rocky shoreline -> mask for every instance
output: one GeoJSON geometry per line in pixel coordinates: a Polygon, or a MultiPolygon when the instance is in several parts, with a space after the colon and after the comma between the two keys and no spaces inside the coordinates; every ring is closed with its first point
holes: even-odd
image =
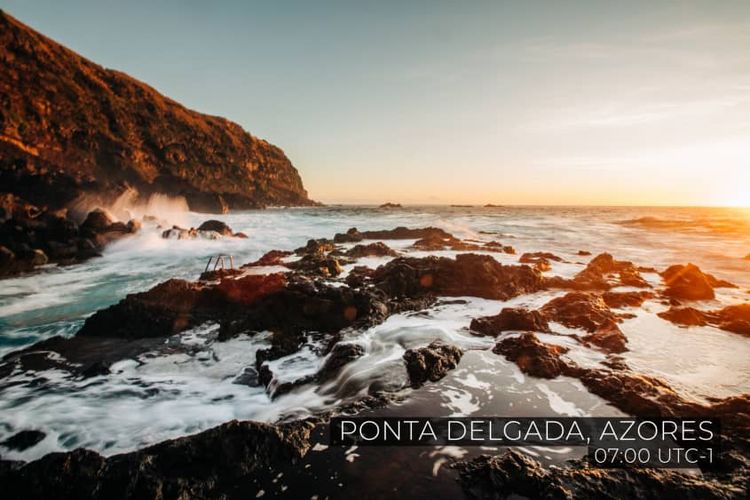
{"type": "MultiPolygon", "coordinates": [[[[701,476],[680,472],[648,469],[605,470],[589,467],[584,459],[553,470],[516,451],[455,462],[453,466],[465,494],[473,498],[506,498],[514,495],[557,498],[595,498],[603,494],[616,498],[628,493],[656,499],[676,492],[688,498],[744,498],[750,487],[750,395],[700,402],[686,398],[661,379],[634,372],[619,355],[628,350],[628,339],[618,326],[646,301],[654,301],[731,332],[743,333],[749,317],[743,303],[712,312],[691,307],[695,300],[714,296],[714,289],[734,286],[690,265],[673,266],[662,273],[600,253],[572,278],[548,275],[549,267],[539,263],[564,260],[548,252],[521,256],[519,264],[500,264],[492,254],[508,255],[505,244],[464,241],[439,228],[398,229],[361,232],[353,228],[330,239],[311,240],[296,251],[275,250],[231,273],[203,275],[199,281],[172,279],[93,314],[73,338],[56,337],[5,356],[0,365],[0,378],[18,370],[38,370],[53,366],[79,377],[107,376],[112,362],[166,346],[165,340],[206,322],[219,324],[219,341],[271,331],[270,346],[257,352],[256,360],[248,360],[245,383],[263,387],[272,400],[310,384],[329,380],[364,353],[360,346],[342,340],[342,332],[369,328],[396,314],[426,310],[443,297],[477,297],[502,301],[548,289],[564,292],[537,309],[506,307],[496,315],[474,318],[468,328],[472,334],[496,339],[492,352],[518,365],[522,373],[542,379],[570,377],[626,414],[637,416],[702,416],[722,419],[722,469],[706,471],[701,476]],[[324,362],[316,374],[281,382],[269,363],[299,351],[309,331],[321,336],[324,362]],[[540,335],[563,338],[605,357],[598,367],[582,366],[566,356],[570,347],[542,341],[540,335]],[[409,251],[423,251],[425,247],[456,250],[456,257],[409,257],[409,251]],[[359,259],[372,255],[389,259],[374,269],[356,264],[359,259]],[[387,240],[415,240],[404,252],[389,248],[387,240]],[[558,324],[577,333],[554,331],[558,324]]],[[[297,466],[314,445],[310,435],[324,432],[329,411],[311,419],[276,425],[237,421],[131,453],[106,458],[89,450],[55,453],[30,463],[0,462],[0,477],[17,498],[53,495],[64,498],[164,497],[238,498],[273,490],[271,471],[282,471],[302,482],[313,479],[297,466]]],[[[437,381],[461,364],[463,350],[441,340],[424,347],[407,350],[403,357],[412,390],[437,381]]],[[[375,392],[340,410],[365,415],[377,406],[388,405],[393,393],[375,392]]],[[[332,468],[344,466],[345,458],[334,449],[315,454],[332,468]]],[[[685,325],[683,314],[669,314],[664,318],[685,325]]],[[[17,442],[34,441],[32,434],[18,437],[17,442]]]]}

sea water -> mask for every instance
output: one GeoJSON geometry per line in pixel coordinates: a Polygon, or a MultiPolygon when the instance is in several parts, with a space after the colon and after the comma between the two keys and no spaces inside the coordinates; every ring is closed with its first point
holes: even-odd
{"type": "MultiPolygon", "coordinates": [[[[166,341],[183,348],[150,353],[115,363],[109,375],[80,380],[61,370],[15,372],[0,381],[0,441],[22,429],[38,429],[47,433],[44,441],[21,453],[0,448],[3,457],[30,460],[49,452],[85,447],[110,455],[203,430],[232,419],[251,419],[271,422],[298,418],[342,405],[375,390],[392,391],[402,397],[381,414],[412,416],[552,416],[620,415],[619,411],[586,390],[576,379],[541,380],[522,374],[515,364],[490,351],[495,339],[472,336],[467,330],[472,318],[498,313],[505,306],[539,307],[565,291],[544,291],[503,302],[469,297],[441,301],[426,311],[396,315],[365,331],[344,331],[342,341],[361,344],[366,354],[345,366],[332,382],[305,385],[271,401],[264,388],[241,383],[243,373],[254,364],[256,351],[269,345],[267,332],[218,342],[216,325],[206,324],[166,341]],[[425,345],[439,338],[468,350],[459,366],[439,382],[411,391],[402,359],[404,350],[425,345]]],[[[548,275],[572,276],[583,268],[590,257],[578,256],[578,251],[603,252],[661,270],[672,264],[694,262],[704,270],[738,285],[735,289],[717,289],[717,298],[698,305],[709,310],[750,300],[750,221],[750,211],[735,209],[520,207],[409,207],[387,210],[370,207],[335,206],[238,212],[220,216],[179,213],[180,224],[197,227],[204,220],[217,217],[250,237],[213,240],[165,240],[156,227],[146,225],[140,233],[109,245],[101,258],[68,267],[47,266],[38,273],[0,281],[0,356],[55,335],[73,336],[86,317],[134,292],[143,291],[168,278],[196,279],[211,255],[230,254],[236,265],[257,259],[270,249],[295,249],[311,238],[328,238],[353,226],[361,230],[438,226],[462,238],[514,245],[518,255],[490,254],[503,263],[516,263],[522,252],[549,251],[567,260],[553,263],[548,275]]],[[[648,301],[621,325],[631,349],[622,356],[634,371],[661,377],[686,396],[701,400],[750,392],[750,339],[710,327],[680,328],[656,316],[667,307],[657,301],[648,301]]],[[[293,381],[316,372],[324,361],[314,335],[299,352],[270,363],[277,382],[293,381]]],[[[604,359],[604,353],[582,347],[566,336],[541,335],[542,340],[570,347],[569,358],[592,367],[604,359]]],[[[415,256],[436,255],[454,256],[456,251],[425,252],[409,250],[411,239],[384,243],[415,256]]],[[[554,462],[561,449],[528,449],[541,459],[554,462]]],[[[388,262],[388,258],[366,258],[357,263],[373,267],[388,262]]],[[[465,454],[462,450],[435,451],[436,464],[450,454],[465,454]]],[[[656,286],[661,282],[656,274],[644,275],[656,286]]],[[[560,325],[552,325],[560,333],[573,333],[560,325]]]]}

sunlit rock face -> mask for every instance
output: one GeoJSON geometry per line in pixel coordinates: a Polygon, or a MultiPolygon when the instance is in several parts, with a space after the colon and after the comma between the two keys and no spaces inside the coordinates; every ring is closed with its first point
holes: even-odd
{"type": "Polygon", "coordinates": [[[4,13],[0,13],[0,93],[3,97],[0,125],[0,179],[3,187],[36,204],[64,206],[86,192],[111,197],[120,193],[129,185],[143,195],[159,192],[174,196],[184,196],[193,211],[224,212],[232,208],[249,208],[267,205],[306,205],[311,203],[297,171],[281,149],[247,133],[238,125],[223,118],[205,115],[188,109],[123,73],[101,67],[36,32],[4,13]]]}

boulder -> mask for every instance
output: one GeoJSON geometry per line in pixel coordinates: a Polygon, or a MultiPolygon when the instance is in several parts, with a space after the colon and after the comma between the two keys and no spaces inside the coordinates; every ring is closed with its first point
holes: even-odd
{"type": "Polygon", "coordinates": [[[221,221],[212,219],[204,222],[198,227],[198,231],[212,231],[217,233],[223,236],[233,236],[234,232],[227,224],[221,221]]]}
{"type": "Polygon", "coordinates": [[[436,340],[425,347],[407,350],[403,357],[405,362],[411,385],[414,389],[420,387],[428,381],[435,382],[441,379],[451,370],[457,366],[463,354],[462,350],[456,346],[448,344],[440,340],[436,340]]]}
{"type": "Polygon", "coordinates": [[[535,377],[546,378],[555,378],[565,372],[566,364],[560,359],[560,355],[568,352],[568,348],[541,342],[533,332],[526,332],[517,337],[506,338],[494,345],[493,352],[504,355],[507,359],[516,363],[522,372],[535,377]]]}
{"type": "Polygon", "coordinates": [[[510,266],[502,265],[490,256],[473,254],[458,254],[455,259],[431,256],[422,258],[406,257],[399,257],[377,268],[370,277],[371,283],[392,297],[415,297],[427,294],[450,296],[473,296],[491,299],[506,300],[522,294],[536,292],[543,288],[543,280],[540,273],[528,266],[510,266]]]}
{"type": "Polygon", "coordinates": [[[549,332],[550,328],[547,319],[538,311],[529,310],[525,308],[503,308],[498,315],[473,319],[470,325],[470,330],[474,333],[482,335],[496,336],[500,333],[506,331],[520,331],[549,332]]]}
{"type": "Polygon", "coordinates": [[[705,273],[697,266],[689,262],[687,265],[672,265],[660,274],[667,288],[663,292],[665,296],[686,300],[711,300],[715,298],[714,288],[723,287],[734,287],[734,285],[726,281],[720,280],[709,274],[705,273]]]}
{"type": "Polygon", "coordinates": [[[330,379],[337,375],[341,368],[352,361],[364,355],[365,351],[363,345],[348,342],[344,342],[335,344],[323,365],[317,373],[317,379],[320,381],[325,381],[330,379]]]}

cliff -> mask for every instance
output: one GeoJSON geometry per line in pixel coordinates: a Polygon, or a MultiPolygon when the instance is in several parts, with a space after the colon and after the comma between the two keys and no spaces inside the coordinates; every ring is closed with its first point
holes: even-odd
{"type": "Polygon", "coordinates": [[[121,72],[103,68],[33,30],[0,10],[0,182],[2,189],[38,205],[59,209],[84,193],[111,197],[132,186],[143,196],[156,192],[184,196],[192,210],[214,212],[271,205],[311,205],[298,173],[281,149],[249,134],[238,125],[223,118],[202,114],[188,109],[145,84],[121,72]]]}

